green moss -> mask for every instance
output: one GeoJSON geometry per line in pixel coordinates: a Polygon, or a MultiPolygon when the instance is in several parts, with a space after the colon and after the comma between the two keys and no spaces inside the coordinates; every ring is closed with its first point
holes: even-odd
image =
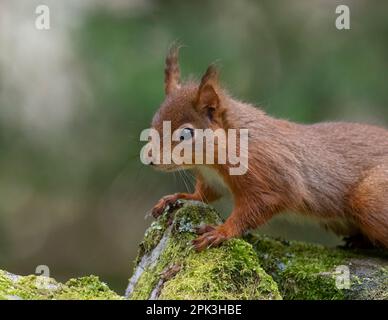
{"type": "Polygon", "coordinates": [[[364,262],[370,259],[364,256],[361,257],[351,252],[339,249],[331,249],[316,245],[297,242],[292,242],[277,240],[262,236],[250,236],[246,239],[252,243],[258,255],[261,264],[266,271],[274,278],[284,299],[355,299],[366,298],[364,299],[384,298],[383,291],[387,292],[388,284],[375,270],[379,263],[370,263],[367,268],[360,264],[357,259],[364,262]],[[345,265],[350,268],[350,289],[341,289],[336,287],[335,278],[338,274],[335,272],[336,267],[345,265]],[[370,284],[365,282],[370,280],[370,284]]]}
{"type": "Polygon", "coordinates": [[[386,299],[388,290],[386,268],[380,268],[385,262],[381,258],[381,252],[375,259],[367,255],[371,252],[364,253],[328,248],[322,246],[291,241],[283,241],[261,236],[247,236],[245,240],[253,244],[254,251],[246,241],[236,239],[225,242],[222,246],[197,253],[191,247],[190,242],[196,237],[192,230],[201,223],[216,224],[220,222],[217,213],[207,206],[189,202],[176,212],[172,223],[166,223],[168,214],[163,217],[162,227],[157,229],[160,233],[154,242],[150,241],[150,248],[155,248],[162,237],[167,235],[168,241],[156,263],[146,269],[140,277],[132,293],[131,298],[140,299],[148,299],[155,288],[159,290],[157,294],[162,299],[261,299],[279,298],[278,286],[283,299],[386,299]],[[349,267],[350,289],[341,289],[336,286],[336,279],[339,275],[335,269],[340,266],[349,267]],[[161,280],[161,274],[172,265],[181,265],[181,270],[165,283],[161,280]]]}
{"type": "Polygon", "coordinates": [[[100,281],[97,276],[92,276],[69,280],[66,284],[62,284],[55,281],[54,279],[45,277],[32,275],[26,276],[17,276],[0,270],[0,299],[14,299],[43,300],[65,300],[69,299],[80,300],[103,299],[123,299],[108,288],[108,286],[100,281]]]}
{"type": "Polygon", "coordinates": [[[139,263],[142,256],[148,253],[158,244],[162,237],[165,231],[168,226],[168,214],[166,210],[157,220],[152,222],[150,226],[146,231],[143,239],[139,246],[138,254],[135,261],[135,266],[139,263]]]}
{"type": "MultiPolygon", "coordinates": [[[[179,208],[177,217],[174,217],[175,220],[180,219],[179,223],[175,223],[175,226],[179,228],[178,232],[189,231],[193,231],[193,226],[198,224],[203,221],[203,217],[208,217],[207,223],[212,224],[216,224],[220,222],[219,218],[216,212],[213,209],[209,217],[209,207],[199,202],[187,202],[178,200],[174,208],[179,208]]],[[[152,222],[150,227],[146,231],[143,240],[139,246],[139,251],[134,264],[139,264],[141,258],[155,248],[162,238],[167,229],[172,222],[172,217],[170,213],[171,209],[167,208],[163,214],[156,220],[152,222]]]]}
{"type": "MultiPolygon", "coordinates": [[[[219,247],[206,250],[200,253],[195,252],[190,242],[195,238],[194,228],[202,223],[209,224],[217,224],[221,222],[214,209],[196,202],[182,202],[183,207],[177,210],[171,225],[161,223],[165,228],[157,228],[164,231],[158,239],[162,238],[164,234],[168,236],[167,243],[154,265],[147,267],[138,280],[130,296],[131,299],[149,299],[155,289],[160,291],[156,295],[161,299],[281,299],[276,283],[264,271],[260,266],[258,259],[251,245],[240,239],[229,240],[219,247]],[[173,265],[180,265],[180,271],[171,278],[165,281],[161,280],[161,274],[173,265]]],[[[154,242],[149,246],[155,248],[158,243],[154,242]]],[[[142,256],[136,260],[140,261],[142,256]]]]}
{"type": "Polygon", "coordinates": [[[319,246],[296,242],[290,242],[271,239],[266,237],[252,237],[248,240],[252,242],[264,269],[277,281],[280,291],[285,299],[342,299],[344,296],[342,290],[336,288],[334,274],[335,267],[344,263],[344,256],[323,247],[319,246]]]}
{"type": "Polygon", "coordinates": [[[114,300],[123,299],[114,292],[103,282],[101,282],[97,276],[89,276],[75,279],[71,279],[65,283],[64,289],[58,294],[56,296],[57,299],[71,299],[94,300],[114,300]]]}
{"type": "Polygon", "coordinates": [[[259,265],[259,261],[251,246],[242,240],[231,240],[222,247],[210,249],[200,253],[190,252],[185,260],[185,265],[182,271],[177,274],[174,278],[166,283],[160,296],[161,299],[280,299],[277,287],[274,281],[263,270],[259,265]]]}

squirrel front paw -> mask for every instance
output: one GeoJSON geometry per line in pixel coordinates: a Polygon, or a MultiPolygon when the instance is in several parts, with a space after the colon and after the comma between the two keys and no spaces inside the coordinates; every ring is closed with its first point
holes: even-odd
{"type": "Polygon", "coordinates": [[[200,227],[196,229],[197,234],[200,236],[196,238],[196,239],[192,241],[192,243],[194,247],[198,252],[203,250],[207,248],[214,247],[219,245],[224,241],[230,238],[222,228],[208,225],[205,225],[200,227]]]}
{"type": "Polygon", "coordinates": [[[168,206],[171,207],[179,198],[180,197],[176,194],[172,194],[174,195],[169,195],[165,196],[159,200],[157,204],[153,207],[152,212],[152,216],[155,218],[159,217],[165,210],[168,206]]]}

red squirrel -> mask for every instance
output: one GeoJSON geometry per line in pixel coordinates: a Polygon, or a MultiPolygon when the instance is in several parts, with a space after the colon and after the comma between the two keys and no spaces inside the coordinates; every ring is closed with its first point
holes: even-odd
{"type": "Polygon", "coordinates": [[[159,216],[167,206],[172,204],[179,199],[185,199],[212,202],[224,195],[224,185],[233,198],[234,206],[233,211],[223,224],[218,226],[205,226],[198,228],[198,237],[192,242],[198,252],[208,247],[216,246],[228,239],[241,236],[244,232],[262,225],[275,215],[284,211],[292,211],[317,218],[327,228],[339,235],[353,236],[361,235],[373,244],[388,248],[388,130],[371,125],[339,122],[334,124],[330,122],[308,125],[299,124],[271,117],[261,110],[251,105],[232,98],[221,86],[218,77],[218,70],[214,65],[210,65],[200,82],[190,81],[181,84],[178,57],[179,47],[173,45],[167,54],[165,72],[165,99],[152,120],[152,128],[162,134],[162,121],[171,121],[172,130],[184,127],[190,136],[192,128],[211,129],[247,128],[249,132],[249,169],[244,175],[229,175],[228,164],[197,165],[153,164],[155,168],[164,171],[187,169],[192,170],[196,177],[196,184],[194,193],[179,193],[163,197],[152,210],[153,217],[159,216]]]}

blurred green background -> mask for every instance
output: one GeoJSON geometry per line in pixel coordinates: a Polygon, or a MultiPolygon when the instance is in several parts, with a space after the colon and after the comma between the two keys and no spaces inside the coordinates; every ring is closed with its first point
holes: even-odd
{"type": "MultiPolygon", "coordinates": [[[[209,64],[217,59],[222,67],[222,81],[234,96],[257,104],[274,116],[307,123],[330,120],[360,121],[384,125],[388,124],[388,18],[388,2],[308,0],[294,1],[162,1],[150,0],[70,1],[50,0],[43,2],[50,7],[50,30],[36,30],[35,25],[35,9],[41,0],[0,0],[0,269],[22,274],[34,274],[36,266],[44,264],[50,267],[51,275],[60,280],[87,274],[97,274],[120,293],[124,291],[138,244],[151,220],[144,217],[160,196],[185,189],[185,183],[171,175],[155,172],[139,162],[139,132],[148,126],[163,97],[163,73],[165,53],[170,43],[177,39],[187,46],[181,51],[182,74],[199,77],[209,64]],[[335,9],[338,4],[349,4],[351,15],[351,29],[339,31],[335,27],[335,9]]],[[[277,236],[321,243],[332,246],[341,243],[334,235],[321,231],[315,223],[281,218],[273,221],[259,231],[277,236]]],[[[227,215],[230,203],[215,204],[227,215]]]]}

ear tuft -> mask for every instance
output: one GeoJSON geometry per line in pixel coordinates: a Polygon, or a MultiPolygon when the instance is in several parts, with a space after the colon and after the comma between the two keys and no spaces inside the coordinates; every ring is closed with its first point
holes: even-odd
{"type": "Polygon", "coordinates": [[[180,73],[179,60],[178,62],[179,56],[179,51],[181,47],[177,42],[173,42],[170,47],[165,61],[165,94],[167,95],[173,91],[180,88],[180,73]]]}
{"type": "Polygon", "coordinates": [[[201,80],[201,82],[200,87],[204,86],[209,83],[218,84],[218,78],[219,72],[217,67],[215,64],[211,64],[207,69],[201,80]]]}
{"type": "Polygon", "coordinates": [[[218,69],[215,64],[211,64],[207,69],[201,80],[201,82],[198,90],[197,103],[198,108],[206,113],[211,121],[215,114],[216,116],[219,109],[220,100],[218,93],[219,89],[218,84],[218,76],[219,74],[218,69]]]}

